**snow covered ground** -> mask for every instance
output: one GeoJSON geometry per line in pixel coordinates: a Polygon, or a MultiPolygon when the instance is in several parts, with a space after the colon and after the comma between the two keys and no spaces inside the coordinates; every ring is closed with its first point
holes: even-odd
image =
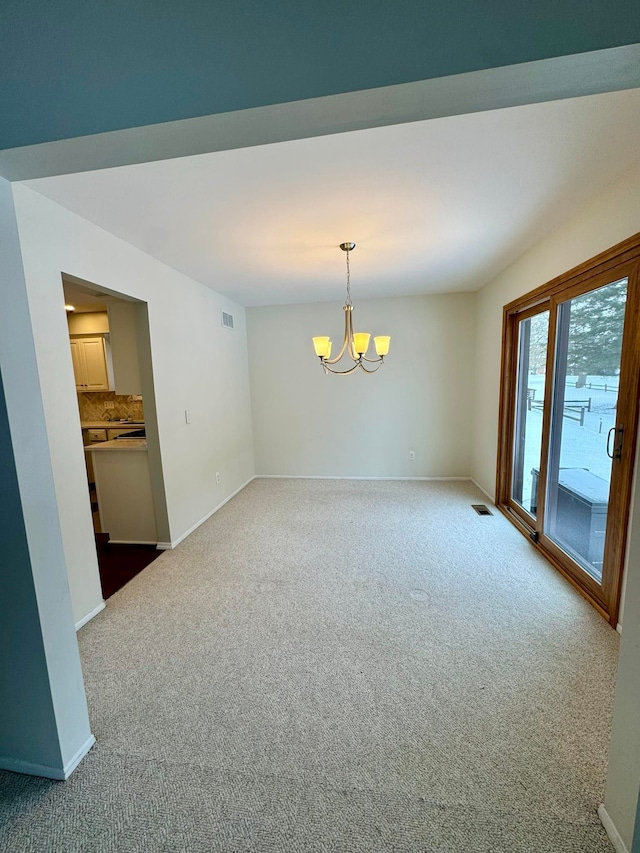
{"type": "MultiPolygon", "coordinates": [[[[575,387],[577,377],[568,377],[565,389],[565,402],[591,399],[591,412],[585,412],[584,426],[580,426],[579,422],[564,416],[562,422],[561,450],[560,467],[565,468],[573,467],[586,469],[609,482],[611,473],[611,461],[606,453],[607,433],[615,423],[618,381],[618,377],[588,376],[586,382],[599,386],[607,385],[610,390],[606,391],[602,388],[575,387]]],[[[539,468],[540,462],[542,411],[535,407],[527,412],[524,469],[523,506],[529,510],[531,495],[531,468],[539,468]]],[[[535,390],[535,402],[544,400],[545,375],[529,375],[527,383],[529,388],[535,390]]]]}

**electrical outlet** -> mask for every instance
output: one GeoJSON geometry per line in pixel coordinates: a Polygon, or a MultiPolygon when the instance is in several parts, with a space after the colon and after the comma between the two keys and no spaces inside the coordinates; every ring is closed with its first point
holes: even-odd
{"type": "Polygon", "coordinates": [[[220,473],[218,472],[216,472],[215,476],[217,485],[218,484],[220,484],[220,473]]]}
{"type": "Polygon", "coordinates": [[[416,456],[415,455],[415,450],[409,450],[409,461],[415,461],[416,456]]]}
{"type": "Polygon", "coordinates": [[[114,401],[106,401],[104,404],[104,408],[107,410],[111,410],[115,408],[115,404],[114,401]]]}

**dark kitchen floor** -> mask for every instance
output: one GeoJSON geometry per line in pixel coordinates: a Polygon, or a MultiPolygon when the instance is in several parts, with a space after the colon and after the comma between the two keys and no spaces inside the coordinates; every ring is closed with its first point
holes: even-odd
{"type": "Polygon", "coordinates": [[[105,600],[114,594],[160,555],[161,551],[158,551],[154,545],[108,544],[108,534],[96,534],[96,545],[103,596],[105,600]]]}

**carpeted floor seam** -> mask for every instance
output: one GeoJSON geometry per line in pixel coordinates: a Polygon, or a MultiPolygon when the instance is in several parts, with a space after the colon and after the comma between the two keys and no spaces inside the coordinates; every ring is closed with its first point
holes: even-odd
{"type": "MultiPolygon", "coordinates": [[[[123,752],[108,746],[100,746],[101,750],[124,760],[132,760],[152,767],[158,765],[168,768],[178,768],[207,771],[222,778],[233,778],[254,784],[262,782],[287,782],[293,785],[310,784],[309,780],[293,775],[260,772],[252,774],[237,768],[217,768],[205,762],[171,760],[163,756],[147,756],[132,752],[123,752]]],[[[389,796],[399,800],[409,800],[440,809],[462,810],[480,815],[481,814],[519,817],[527,812],[526,808],[519,809],[495,807],[485,809],[461,799],[457,801],[446,801],[426,795],[411,795],[381,787],[349,785],[334,785],[323,780],[310,783],[321,789],[339,794],[350,793],[370,795],[374,797],[389,796]]],[[[572,819],[549,814],[546,819],[566,826],[602,826],[595,807],[591,816],[584,815],[582,819],[572,819]]]]}

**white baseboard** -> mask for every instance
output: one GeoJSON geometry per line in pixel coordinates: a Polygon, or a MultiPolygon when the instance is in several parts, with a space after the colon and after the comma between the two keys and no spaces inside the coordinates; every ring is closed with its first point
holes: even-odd
{"type": "Polygon", "coordinates": [[[92,733],[85,743],[65,765],[64,770],[64,779],[67,779],[76,768],[80,762],[90,750],[96,742],[95,736],[92,733]]]}
{"type": "Polygon", "coordinates": [[[234,491],[184,533],[170,543],[159,543],[155,546],[159,548],[162,544],[162,550],[166,550],[173,549],[185,539],[241,491],[251,482],[256,478],[254,474],[244,483],[234,491]]]}
{"type": "Polygon", "coordinates": [[[469,478],[474,485],[489,499],[492,505],[495,505],[494,497],[487,492],[483,487],[479,485],[479,483],[472,478],[469,478]]]}
{"type": "Polygon", "coordinates": [[[150,545],[157,546],[157,541],[141,540],[123,540],[109,539],[107,544],[114,544],[137,545],[150,545]]]}
{"type": "Polygon", "coordinates": [[[363,476],[329,475],[287,475],[265,474],[256,474],[253,479],[303,479],[326,480],[355,480],[378,481],[432,481],[437,482],[464,481],[468,482],[472,479],[468,476],[452,477],[407,477],[363,476]]]}
{"type": "Polygon", "coordinates": [[[95,617],[100,612],[105,609],[105,602],[103,601],[98,605],[94,609],[75,624],[75,628],[76,632],[82,627],[95,617]]]}
{"type": "Polygon", "coordinates": [[[66,780],[76,768],[80,762],[96,742],[94,735],[90,735],[86,742],[79,749],[69,762],[62,767],[55,767],[28,762],[10,758],[0,757],[0,769],[32,776],[37,776],[60,781],[66,780]]]}
{"type": "Polygon", "coordinates": [[[629,853],[628,849],[624,843],[611,818],[608,813],[604,804],[601,804],[598,808],[597,812],[603,826],[616,852],[617,853],[629,853]]]}
{"type": "Polygon", "coordinates": [[[622,625],[621,623],[617,623],[616,628],[616,630],[621,636],[622,632],[622,625]]]}
{"type": "Polygon", "coordinates": [[[171,542],[158,542],[156,545],[156,549],[159,550],[171,550],[173,546],[171,542]]]}

